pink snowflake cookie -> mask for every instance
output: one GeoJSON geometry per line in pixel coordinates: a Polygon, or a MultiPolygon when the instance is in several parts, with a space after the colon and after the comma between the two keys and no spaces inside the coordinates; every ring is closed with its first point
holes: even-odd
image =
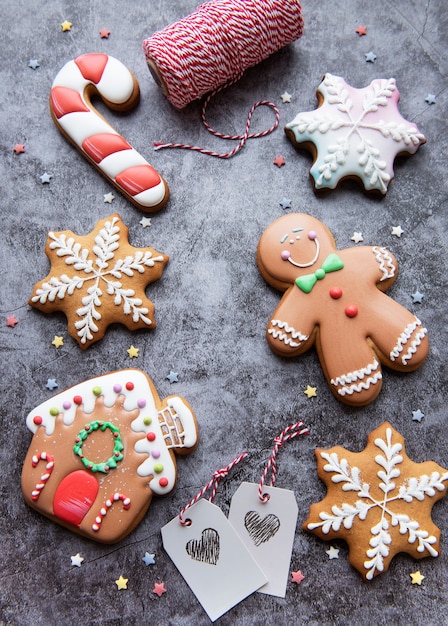
{"type": "Polygon", "coordinates": [[[316,190],[336,188],[341,180],[351,178],[358,180],[366,191],[375,191],[385,195],[389,184],[394,175],[393,166],[396,155],[412,155],[427,140],[415,124],[404,119],[397,110],[400,95],[394,78],[373,80],[366,88],[356,89],[347,84],[343,78],[327,73],[317,89],[318,109],[299,113],[285,128],[285,132],[294,145],[306,148],[313,154],[314,162],[310,172],[316,190]]]}

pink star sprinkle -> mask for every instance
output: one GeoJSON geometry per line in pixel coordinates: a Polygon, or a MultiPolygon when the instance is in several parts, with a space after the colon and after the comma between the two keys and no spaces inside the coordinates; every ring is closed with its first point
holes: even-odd
{"type": "Polygon", "coordinates": [[[291,573],[292,577],[292,582],[299,584],[303,581],[305,577],[304,576],[300,570],[291,573]]]}
{"type": "Polygon", "coordinates": [[[13,327],[18,323],[18,319],[13,315],[12,315],[6,318],[6,326],[14,328],[13,327]]]}
{"type": "Polygon", "coordinates": [[[362,25],[359,25],[355,32],[360,36],[367,35],[367,27],[362,25]]]}
{"type": "Polygon", "coordinates": [[[20,154],[25,152],[25,145],[23,144],[15,144],[13,150],[15,154],[20,154]]]}
{"type": "Polygon", "coordinates": [[[277,155],[279,156],[276,156],[273,162],[276,165],[280,168],[281,166],[285,165],[286,162],[283,156],[277,155]]]}
{"type": "Polygon", "coordinates": [[[160,597],[165,593],[166,593],[164,582],[160,583],[155,583],[155,585],[152,591],[152,592],[156,594],[160,597]]]}
{"type": "Polygon", "coordinates": [[[106,29],[101,29],[99,32],[101,38],[105,38],[108,39],[110,35],[110,31],[106,29]]]}

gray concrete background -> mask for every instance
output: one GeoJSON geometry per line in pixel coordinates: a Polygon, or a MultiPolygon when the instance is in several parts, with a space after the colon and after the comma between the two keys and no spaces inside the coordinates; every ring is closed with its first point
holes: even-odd
{"type": "MultiPolygon", "coordinates": [[[[0,458],[2,471],[0,621],[18,626],[76,624],[103,625],[159,624],[194,625],[210,621],[162,548],[160,530],[208,481],[213,473],[245,449],[250,455],[221,486],[216,501],[226,513],[232,495],[242,480],[258,482],[275,436],[288,424],[303,418],[311,430],[310,437],[286,444],[280,453],[277,486],[294,489],[300,510],[290,570],[300,569],[306,577],[300,586],[289,583],[284,600],[255,593],[219,620],[219,624],[388,624],[447,625],[448,535],[446,499],[434,505],[433,520],[442,530],[442,556],[418,561],[399,554],[388,571],[367,584],[348,563],[345,543],[338,543],[340,559],[330,561],[324,551],[330,546],[301,531],[310,504],[325,495],[315,471],[314,448],[338,445],[361,451],[369,432],[387,418],[406,437],[408,454],[415,462],[431,459],[447,467],[447,319],[446,315],[447,259],[447,53],[448,17],[446,1],[395,0],[388,2],[309,0],[303,1],[304,37],[247,72],[239,82],[214,100],[208,120],[224,132],[241,132],[248,108],[258,99],[269,99],[279,104],[282,127],[299,112],[316,108],[315,90],[326,71],[342,76],[353,86],[364,87],[374,78],[395,77],[401,94],[401,115],[418,124],[428,141],[414,157],[396,162],[396,176],[384,200],[365,196],[357,186],[347,185],[325,196],[315,197],[308,176],[312,158],[295,151],[280,129],[268,137],[252,141],[229,162],[183,151],[152,152],[152,141],[185,141],[221,150],[228,147],[202,129],[197,102],[178,112],[164,99],[149,74],[141,48],[143,39],[196,9],[195,0],[132,2],[3,0],[0,23],[0,110],[2,242],[1,338],[2,372],[0,458]],[[201,443],[194,455],[178,461],[178,486],[171,498],[155,499],[140,526],[117,546],[102,546],[76,536],[27,508],[20,493],[20,471],[31,437],[24,422],[29,410],[53,395],[46,387],[47,378],[56,378],[60,391],[94,375],[132,366],[146,370],[162,398],[176,392],[192,404],[199,422],[201,443]],[[285,197],[292,199],[292,210],[312,213],[330,227],[340,248],[352,246],[351,234],[361,230],[365,244],[389,247],[400,263],[400,275],[389,294],[420,317],[429,330],[430,354],[422,369],[407,376],[386,371],[381,396],[370,406],[357,410],[344,407],[330,395],[314,351],[297,360],[281,360],[270,351],[264,338],[265,326],[280,297],[259,275],[254,257],[258,238],[267,225],[284,212],[278,203],[285,197]],[[111,327],[102,341],[83,353],[69,337],[63,315],[43,315],[27,306],[32,285],[47,274],[49,265],[43,252],[47,231],[69,229],[81,235],[116,210],[128,225],[133,246],[151,245],[171,256],[162,279],[146,290],[156,307],[157,329],[133,334],[123,327],[111,327]],[[48,96],[52,81],[63,64],[79,54],[96,51],[115,55],[136,74],[142,91],[140,107],[124,117],[105,111],[107,118],[166,177],[173,195],[165,210],[153,216],[150,229],[139,225],[142,214],[120,195],[64,140],[49,117],[48,96]],[[411,585],[409,574],[419,569],[425,577],[421,586],[411,585]],[[114,582],[121,574],[129,579],[128,590],[118,591],[114,582]],[[145,552],[156,553],[156,564],[148,567],[141,561],[145,552]],[[163,580],[168,592],[159,598],[150,590],[163,580]],[[85,558],[81,568],[72,567],[70,557],[78,552],[85,558]],[[55,334],[65,336],[64,346],[57,350],[50,344],[55,334]],[[309,384],[317,387],[317,397],[308,400],[303,391],[309,384]],[[132,343],[141,351],[131,362],[126,351],[132,343]],[[171,369],[179,372],[179,381],[172,384],[165,378],[171,369]],[[272,162],[276,155],[283,154],[287,164],[279,169],[272,162]],[[419,409],[426,415],[420,424],[412,420],[412,411],[419,409]],[[368,26],[367,36],[359,37],[354,30],[361,24],[368,26]],[[285,90],[292,94],[292,103],[284,104],[279,97],[285,90]],[[416,289],[425,294],[421,304],[411,302],[416,289]],[[393,225],[404,228],[401,238],[390,236],[393,225]],[[371,50],[378,56],[374,64],[366,62],[364,55],[371,50]],[[9,314],[20,320],[13,329],[5,325],[9,314]],[[104,204],[103,195],[114,190],[114,204],[104,204]],[[25,143],[25,154],[13,154],[15,143],[25,143]],[[60,31],[64,19],[74,23],[70,32],[60,31]],[[44,171],[53,176],[48,186],[39,181],[44,171]],[[98,36],[102,27],[112,31],[109,40],[98,36]],[[438,97],[432,106],[424,101],[430,92],[438,97]],[[37,59],[41,67],[28,68],[29,59],[37,59]]],[[[262,129],[272,123],[269,111],[258,111],[253,126],[262,129]]]]}

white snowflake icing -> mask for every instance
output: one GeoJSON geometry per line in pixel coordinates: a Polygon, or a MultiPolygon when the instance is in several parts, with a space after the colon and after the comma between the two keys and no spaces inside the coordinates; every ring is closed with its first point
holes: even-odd
{"type": "Polygon", "coordinates": [[[327,73],[318,89],[323,98],[321,106],[315,111],[299,113],[294,120],[286,125],[286,129],[293,132],[295,139],[298,143],[313,142],[317,149],[317,158],[311,170],[317,188],[335,188],[340,179],[346,176],[357,176],[368,190],[376,189],[385,195],[389,183],[393,175],[393,161],[396,155],[402,152],[414,153],[420,145],[426,141],[416,126],[401,117],[395,105],[399,97],[395,79],[376,79],[365,89],[353,89],[340,77],[327,73]]]}
{"type": "Polygon", "coordinates": [[[397,513],[390,507],[390,503],[400,500],[406,503],[412,503],[414,499],[422,501],[427,497],[432,497],[446,489],[444,482],[448,480],[448,472],[441,473],[436,470],[429,475],[406,478],[398,486],[396,480],[401,477],[400,465],[403,461],[401,443],[392,443],[393,432],[391,428],[386,428],[385,439],[377,437],[374,442],[381,452],[375,456],[375,462],[379,467],[377,474],[379,481],[378,486],[385,496],[381,500],[372,496],[369,484],[362,481],[361,470],[356,467],[351,467],[346,459],[339,459],[337,453],[320,452],[321,457],[327,462],[322,469],[333,474],[330,480],[334,483],[340,483],[343,492],[356,491],[359,499],[352,504],[346,503],[332,505],[331,512],[319,512],[320,522],[311,523],[307,526],[310,531],[319,527],[324,535],[331,531],[337,532],[342,528],[350,530],[357,520],[364,521],[371,509],[379,508],[379,521],[370,528],[369,547],[366,551],[366,559],[363,565],[367,571],[366,578],[371,581],[376,571],[382,572],[384,568],[384,559],[389,556],[392,541],[391,526],[398,529],[400,535],[407,535],[408,544],[417,544],[417,552],[421,553],[425,552],[434,557],[438,556],[438,551],[432,546],[437,542],[436,538],[420,526],[419,522],[405,513],[397,513]]]}
{"type": "Polygon", "coordinates": [[[135,296],[135,290],[123,287],[121,280],[123,276],[132,277],[134,272],[143,273],[145,267],[153,267],[155,263],[165,261],[163,256],[153,256],[151,251],[135,250],[134,255],[116,259],[116,254],[120,246],[120,237],[119,218],[114,216],[96,234],[92,251],[81,246],[73,237],[68,237],[63,233],[50,232],[48,236],[51,241],[49,245],[50,249],[56,251],[57,256],[64,257],[65,264],[75,270],[78,274],[68,275],[52,276],[48,282],[44,282],[33,297],[32,302],[43,304],[73,295],[75,290],[84,288],[89,283],[82,301],[82,307],[78,308],[76,313],[80,319],[75,322],[78,337],[83,344],[93,339],[93,334],[99,331],[97,324],[101,318],[100,307],[104,289],[109,296],[113,296],[115,306],[121,306],[125,315],[131,314],[134,322],[142,321],[149,326],[152,322],[147,316],[148,308],[144,306],[141,298],[135,296]]]}

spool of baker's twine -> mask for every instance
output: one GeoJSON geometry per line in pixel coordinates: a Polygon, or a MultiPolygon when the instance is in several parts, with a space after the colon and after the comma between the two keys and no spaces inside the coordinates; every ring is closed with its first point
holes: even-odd
{"type": "Polygon", "coordinates": [[[300,3],[296,0],[211,0],[200,6],[190,15],[156,33],[144,41],[143,47],[149,68],[157,84],[172,105],[179,109],[208,94],[202,106],[202,121],[209,132],[220,138],[239,141],[238,145],[230,152],[220,153],[183,143],[155,143],[155,149],[168,148],[186,148],[222,158],[228,158],[240,150],[249,138],[266,136],[277,128],[279,121],[279,112],[275,104],[266,100],[255,103],[248,114],[245,131],[240,135],[230,135],[216,131],[206,122],[206,110],[211,98],[240,79],[245,70],[256,65],[276,51],[299,38],[304,30],[300,3]],[[256,133],[249,133],[253,112],[260,106],[268,106],[275,112],[275,122],[269,129],[256,133]]]}

